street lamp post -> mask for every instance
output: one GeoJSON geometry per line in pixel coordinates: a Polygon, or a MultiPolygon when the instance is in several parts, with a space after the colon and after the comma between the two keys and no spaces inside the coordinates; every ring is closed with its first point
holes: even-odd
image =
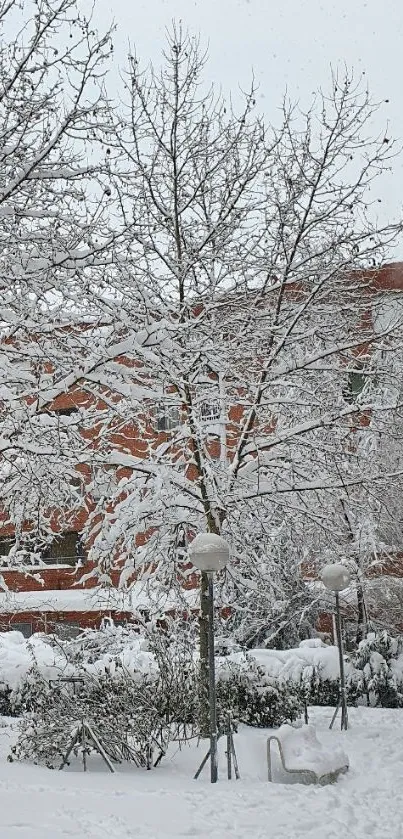
{"type": "Polygon", "coordinates": [[[215,534],[209,533],[201,533],[195,537],[189,547],[189,558],[193,565],[201,571],[206,573],[208,578],[208,653],[209,675],[209,704],[210,750],[211,783],[216,783],[218,776],[217,747],[218,738],[217,725],[216,698],[214,643],[214,573],[224,568],[229,561],[229,546],[223,538],[215,534]]]}
{"type": "Polygon", "coordinates": [[[348,726],[348,718],[346,694],[344,664],[343,642],[342,637],[340,608],[339,593],[348,587],[350,580],[350,574],[348,569],[343,565],[339,563],[334,563],[324,567],[321,574],[322,581],[328,590],[335,594],[336,612],[336,629],[339,657],[340,679],[340,700],[331,723],[330,728],[332,728],[334,721],[336,717],[339,705],[341,705],[341,730],[347,730],[348,726]]]}

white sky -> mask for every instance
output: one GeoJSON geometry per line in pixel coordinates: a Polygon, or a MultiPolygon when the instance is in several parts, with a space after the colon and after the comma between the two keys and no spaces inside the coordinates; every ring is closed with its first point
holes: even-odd
{"type": "MultiPolygon", "coordinates": [[[[95,0],[95,18],[98,28],[105,28],[113,17],[119,28],[114,39],[116,64],[124,64],[129,38],[143,62],[151,59],[157,63],[164,43],[164,31],[173,18],[180,19],[192,32],[199,33],[209,48],[208,76],[227,91],[236,89],[239,84],[246,88],[250,80],[252,67],[260,86],[259,101],[269,120],[277,121],[276,112],[286,87],[291,98],[306,104],[315,89],[327,86],[331,66],[345,63],[359,75],[364,72],[372,94],[378,100],[391,100],[383,106],[382,118],[373,131],[382,130],[385,123],[389,121],[388,135],[403,139],[402,65],[403,61],[403,0],[110,0],[95,0]]],[[[403,202],[403,157],[393,163],[393,174],[384,178],[379,187],[385,215],[400,216],[403,202]]]]}

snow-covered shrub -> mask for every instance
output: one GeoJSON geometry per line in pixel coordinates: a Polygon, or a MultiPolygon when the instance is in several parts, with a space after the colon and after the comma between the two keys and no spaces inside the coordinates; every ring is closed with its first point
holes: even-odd
{"type": "MultiPolygon", "coordinates": [[[[339,666],[336,674],[331,678],[327,668],[319,661],[304,672],[301,676],[300,690],[307,705],[320,706],[337,706],[340,696],[340,689],[339,666]]],[[[346,697],[349,705],[356,706],[360,697],[361,689],[358,676],[350,661],[345,658],[346,697]]]]}
{"type": "MultiPolygon", "coordinates": [[[[321,675],[320,670],[315,670],[313,674],[309,685],[304,684],[302,688],[305,699],[307,705],[320,706],[334,706],[338,704],[340,693],[340,682],[339,678],[334,680],[326,679],[321,679],[321,675]]],[[[347,672],[346,683],[346,691],[347,701],[349,705],[356,706],[361,694],[359,680],[356,674],[349,668],[347,672]]]]}
{"type": "Polygon", "coordinates": [[[367,699],[368,704],[389,708],[394,707],[403,707],[403,642],[401,638],[394,638],[386,631],[369,634],[366,639],[360,642],[358,649],[352,656],[352,663],[357,674],[360,694],[367,699]]]}
{"type": "Polygon", "coordinates": [[[20,736],[11,758],[26,759],[52,767],[60,765],[73,731],[84,718],[96,734],[110,758],[114,760],[132,759],[139,765],[148,765],[151,752],[159,761],[165,753],[171,739],[184,739],[194,733],[198,714],[198,669],[194,658],[192,639],[186,634],[168,630],[164,632],[148,626],[147,637],[129,632],[103,632],[85,633],[78,641],[64,644],[65,668],[63,672],[80,680],[74,687],[68,682],[50,682],[44,679],[37,665],[30,669],[19,689],[19,698],[26,711],[20,727],[20,736]]]}
{"type": "Polygon", "coordinates": [[[297,687],[286,684],[269,676],[261,666],[252,658],[248,656],[242,656],[236,661],[223,661],[218,671],[217,688],[217,695],[218,715],[221,726],[225,726],[225,717],[229,712],[234,720],[256,727],[277,727],[286,722],[291,722],[299,717],[303,709],[303,699],[297,687]]]}
{"type": "Polygon", "coordinates": [[[160,714],[186,736],[186,729],[189,725],[192,734],[199,717],[200,690],[198,661],[195,654],[195,644],[191,633],[184,630],[175,635],[175,627],[171,627],[170,631],[165,632],[155,631],[149,637],[149,648],[155,658],[158,670],[158,691],[160,714]]]}
{"type": "Polygon", "coordinates": [[[20,723],[19,737],[16,744],[12,748],[9,757],[10,761],[15,759],[28,760],[53,768],[60,763],[65,752],[74,726],[70,705],[60,687],[51,689],[48,681],[43,678],[40,673],[36,672],[36,678],[33,677],[31,683],[34,687],[32,699],[35,695],[34,707],[24,715],[20,723]]]}
{"type": "MultiPolygon", "coordinates": [[[[329,645],[316,638],[301,642],[298,648],[284,650],[258,649],[250,651],[250,655],[254,657],[267,674],[273,679],[289,686],[290,691],[297,693],[307,705],[336,706],[339,698],[339,655],[337,647],[329,645]]],[[[347,695],[348,704],[356,705],[361,697],[362,687],[358,671],[354,667],[351,656],[345,656],[345,668],[347,695]]]]}
{"type": "MultiPolygon", "coordinates": [[[[400,707],[403,703],[403,645],[401,639],[393,639],[386,631],[376,635],[372,634],[360,644],[357,651],[345,656],[345,667],[347,700],[350,705],[366,702],[385,707],[400,707]]],[[[299,689],[307,705],[336,705],[339,698],[339,656],[337,647],[325,645],[317,638],[301,643],[298,648],[290,650],[255,650],[250,652],[269,676],[289,685],[291,690],[299,689]]]]}
{"type": "Polygon", "coordinates": [[[0,691],[2,714],[18,717],[28,707],[31,675],[31,671],[35,671],[32,679],[36,680],[36,671],[40,672],[45,679],[55,679],[62,675],[68,675],[68,663],[65,656],[61,651],[61,647],[52,647],[49,636],[38,634],[27,639],[19,631],[0,632],[0,691]]]}
{"type": "MultiPolygon", "coordinates": [[[[25,714],[20,723],[20,734],[16,745],[12,750],[11,759],[29,760],[53,768],[60,766],[76,728],[84,720],[93,730],[108,756],[114,761],[133,760],[139,765],[146,765],[151,752],[156,749],[158,757],[164,754],[170,738],[170,720],[161,714],[161,698],[158,686],[158,677],[141,673],[136,677],[121,668],[112,674],[108,673],[96,677],[83,674],[83,682],[74,685],[62,682],[49,684],[38,672],[36,682],[32,681],[31,710],[25,714]]],[[[92,750],[91,743],[87,743],[87,752],[92,750]]],[[[74,754],[82,749],[79,743],[74,754]]]]}
{"type": "Polygon", "coordinates": [[[304,682],[301,686],[305,699],[307,705],[322,706],[328,706],[337,705],[339,697],[339,680],[321,679],[320,670],[314,669],[309,683],[304,682]]]}
{"type": "Polygon", "coordinates": [[[14,714],[13,704],[11,700],[12,692],[11,688],[7,684],[1,683],[0,686],[0,716],[13,716],[14,714]]]}
{"type": "Polygon", "coordinates": [[[119,679],[123,670],[138,681],[140,675],[152,677],[154,702],[161,719],[183,729],[188,724],[192,726],[197,718],[199,697],[198,682],[198,666],[196,654],[196,641],[192,625],[184,623],[178,618],[166,617],[164,629],[152,623],[143,624],[140,630],[124,629],[111,627],[97,632],[88,631],[71,643],[70,659],[88,673],[99,675],[105,673],[119,679]]]}

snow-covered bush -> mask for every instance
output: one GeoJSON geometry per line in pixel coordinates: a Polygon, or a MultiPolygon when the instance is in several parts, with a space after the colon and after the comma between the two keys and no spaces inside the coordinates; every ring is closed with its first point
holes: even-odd
{"type": "Polygon", "coordinates": [[[182,740],[195,733],[198,716],[198,670],[194,655],[192,636],[187,632],[178,633],[176,626],[167,626],[165,632],[151,626],[143,628],[143,634],[129,630],[105,630],[85,633],[73,642],[60,643],[55,639],[50,639],[50,646],[64,654],[65,666],[59,675],[81,679],[73,685],[64,681],[50,681],[43,677],[39,664],[35,664],[26,674],[18,690],[18,700],[25,713],[20,725],[20,736],[10,758],[34,760],[52,768],[60,764],[74,731],[81,720],[86,720],[112,760],[132,760],[142,766],[149,765],[151,753],[159,761],[164,754],[171,739],[182,740]]]}
{"type": "Polygon", "coordinates": [[[256,727],[277,727],[286,722],[291,722],[299,717],[303,709],[303,700],[298,688],[272,678],[265,671],[254,659],[248,656],[239,656],[236,661],[224,661],[218,669],[217,692],[218,716],[221,725],[225,725],[225,717],[229,712],[234,720],[256,727]]]}
{"type": "MultiPolygon", "coordinates": [[[[43,764],[51,768],[59,766],[66,752],[73,733],[83,719],[90,725],[109,757],[115,761],[132,760],[141,766],[146,766],[153,752],[158,760],[164,755],[170,739],[182,735],[185,728],[179,729],[185,715],[178,706],[179,689],[175,691],[173,699],[165,689],[165,683],[158,673],[130,673],[121,666],[112,671],[96,676],[81,671],[83,681],[75,684],[60,682],[50,683],[44,679],[38,671],[29,673],[29,710],[24,715],[20,724],[20,735],[10,757],[43,764]]],[[[188,727],[190,722],[188,715],[185,721],[188,727]]],[[[88,752],[92,748],[88,742],[88,752]]]]}
{"type": "MultiPolygon", "coordinates": [[[[112,760],[133,760],[139,765],[147,766],[152,751],[158,761],[165,753],[170,740],[184,739],[198,732],[199,700],[200,696],[198,662],[192,630],[174,623],[162,632],[154,627],[144,627],[141,636],[137,633],[112,629],[100,632],[87,632],[74,641],[60,643],[54,638],[47,641],[58,663],[65,658],[57,674],[63,678],[74,676],[83,680],[75,685],[42,675],[40,660],[27,671],[14,695],[14,702],[25,710],[20,726],[20,736],[9,759],[29,760],[51,767],[60,766],[74,731],[81,720],[86,719],[112,760]]],[[[253,658],[241,655],[217,661],[217,693],[219,724],[224,725],[228,712],[234,720],[260,727],[275,727],[298,717],[303,709],[300,692],[268,676],[253,658]]]]}
{"type": "Polygon", "coordinates": [[[7,684],[1,683],[0,686],[0,716],[14,716],[13,706],[10,700],[12,693],[11,688],[7,684]]]}
{"type": "Polygon", "coordinates": [[[28,641],[19,631],[0,632],[0,691],[1,713],[8,716],[19,716],[29,705],[30,683],[32,679],[36,681],[36,670],[40,673],[45,680],[57,679],[62,675],[69,675],[75,669],[70,665],[61,645],[54,646],[50,642],[52,637],[40,634],[32,636],[28,641]]]}
{"type": "MultiPolygon", "coordinates": [[[[319,639],[311,639],[300,643],[299,647],[287,650],[263,649],[251,650],[250,654],[274,683],[284,685],[291,694],[296,694],[303,703],[317,705],[332,705],[337,704],[339,693],[339,664],[337,648],[325,644],[319,639]]],[[[350,674],[350,669],[348,665],[345,670],[350,674]]]]}
{"type": "Polygon", "coordinates": [[[339,697],[339,680],[321,679],[321,674],[319,669],[313,669],[310,681],[304,680],[301,684],[301,691],[307,705],[322,706],[330,706],[337,705],[339,697]]]}
{"type": "MultiPolygon", "coordinates": [[[[345,657],[345,665],[347,700],[349,704],[354,705],[364,702],[385,707],[403,707],[403,639],[392,638],[386,631],[376,635],[371,634],[361,642],[357,651],[345,657]]],[[[297,687],[308,705],[336,705],[339,697],[339,659],[337,647],[326,645],[318,639],[313,639],[301,643],[298,648],[289,650],[252,650],[251,654],[270,677],[288,684],[293,691],[297,687]]]]}
{"type": "MultiPolygon", "coordinates": [[[[57,766],[76,722],[83,715],[108,745],[109,753],[119,760],[125,755],[144,765],[153,746],[155,758],[164,753],[171,738],[182,739],[199,732],[199,684],[197,646],[193,626],[172,619],[163,629],[148,624],[139,630],[110,627],[98,631],[86,630],[75,640],[63,641],[51,636],[34,636],[27,641],[19,632],[0,634],[0,710],[4,715],[24,713],[20,738],[14,756],[57,766]],[[71,697],[72,687],[56,680],[73,676],[84,679],[75,699],[71,697]]],[[[339,694],[338,650],[317,639],[304,642],[294,650],[253,650],[246,654],[233,651],[217,660],[217,695],[219,726],[224,727],[228,713],[236,720],[253,726],[274,727],[296,719],[302,712],[304,703],[336,706],[339,694]]],[[[402,642],[383,633],[369,636],[345,662],[348,704],[365,702],[386,707],[403,707],[403,661],[402,642]]]]}
{"type": "Polygon", "coordinates": [[[394,638],[386,631],[369,634],[366,639],[360,642],[358,649],[352,656],[352,664],[357,674],[359,694],[366,698],[368,704],[389,708],[394,707],[403,707],[403,642],[401,638],[394,638]]]}
{"type": "Polygon", "coordinates": [[[99,631],[89,630],[83,633],[64,650],[75,667],[95,676],[101,676],[105,673],[113,678],[120,678],[123,671],[138,681],[140,676],[151,677],[154,687],[154,702],[162,719],[169,720],[176,725],[192,723],[197,719],[199,695],[197,684],[198,678],[198,666],[195,654],[196,644],[192,626],[184,625],[180,619],[166,617],[164,629],[151,623],[142,625],[140,630],[110,627],[99,631]]]}
{"type": "Polygon", "coordinates": [[[71,707],[60,687],[51,689],[49,684],[38,671],[32,671],[30,683],[33,687],[30,705],[30,711],[25,714],[20,723],[20,729],[18,741],[12,748],[8,759],[11,761],[15,759],[26,759],[53,768],[60,763],[65,752],[74,726],[74,720],[71,713],[71,707]]]}
{"type": "MultiPolygon", "coordinates": [[[[312,675],[310,682],[305,682],[300,686],[307,705],[320,706],[336,706],[339,700],[340,690],[340,682],[339,677],[333,680],[321,678],[321,673],[320,669],[314,669],[312,675]]],[[[356,672],[348,666],[346,680],[346,694],[348,704],[355,706],[357,705],[361,695],[361,691],[359,678],[356,672]]]]}

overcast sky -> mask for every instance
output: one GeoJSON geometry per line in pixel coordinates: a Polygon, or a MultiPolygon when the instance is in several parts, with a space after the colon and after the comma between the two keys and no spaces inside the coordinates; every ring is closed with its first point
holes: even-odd
{"type": "MultiPolygon", "coordinates": [[[[382,120],[373,130],[382,130],[384,121],[389,120],[389,135],[403,139],[403,98],[402,91],[403,39],[403,0],[110,0],[95,0],[95,15],[98,28],[105,28],[113,17],[118,27],[115,39],[115,63],[124,63],[129,38],[142,60],[158,62],[163,45],[165,28],[174,19],[180,19],[192,32],[199,33],[209,46],[208,77],[223,86],[225,92],[236,89],[239,84],[247,88],[252,69],[260,86],[259,103],[270,120],[276,121],[276,113],[286,87],[292,99],[299,98],[305,105],[316,88],[328,86],[330,67],[345,63],[359,74],[364,73],[374,98],[381,100],[389,99],[382,112],[382,120]]],[[[393,166],[393,174],[385,179],[380,188],[384,204],[384,214],[400,215],[403,202],[403,158],[393,166]]]]}

